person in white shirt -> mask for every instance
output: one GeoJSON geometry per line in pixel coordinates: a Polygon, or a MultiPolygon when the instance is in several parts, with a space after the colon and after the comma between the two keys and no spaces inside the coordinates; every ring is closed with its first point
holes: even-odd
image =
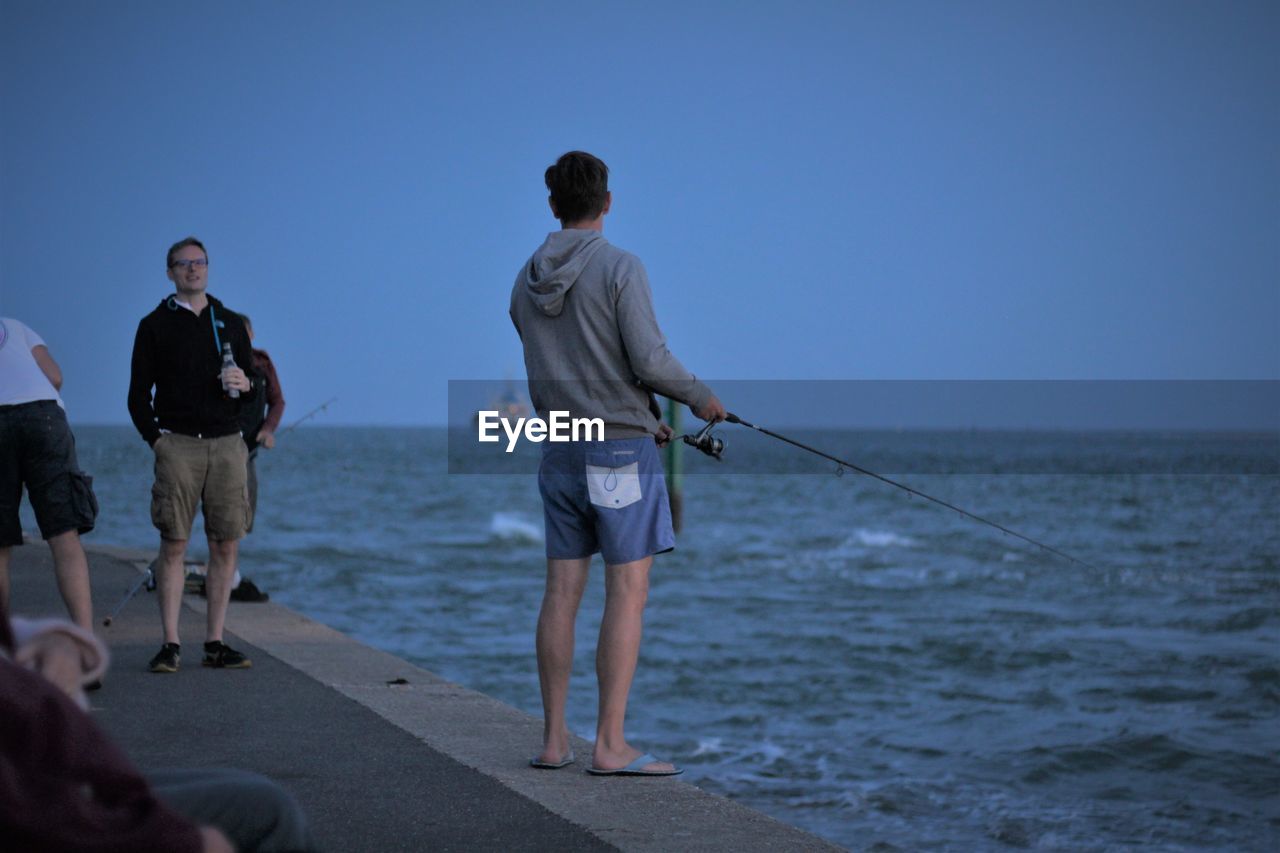
{"type": "Polygon", "coordinates": [[[9,611],[9,565],[12,547],[23,544],[19,507],[25,486],[42,537],[47,541],[52,553],[57,584],[72,620],[83,630],[92,632],[93,620],[88,564],[79,536],[93,529],[98,509],[91,478],[78,468],[73,437],[61,401],[62,372],[40,336],[16,319],[0,317],[0,610],[9,611]]]}

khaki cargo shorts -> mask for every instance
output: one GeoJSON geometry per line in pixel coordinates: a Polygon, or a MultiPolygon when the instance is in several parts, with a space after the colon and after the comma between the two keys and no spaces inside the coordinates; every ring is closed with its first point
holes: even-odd
{"type": "Polygon", "coordinates": [[[186,540],[190,538],[197,505],[202,505],[206,536],[214,541],[231,541],[243,538],[250,523],[250,508],[247,484],[247,448],[239,433],[217,438],[201,438],[174,433],[163,433],[153,446],[155,454],[155,480],[152,491],[151,517],[163,540],[186,540]]]}

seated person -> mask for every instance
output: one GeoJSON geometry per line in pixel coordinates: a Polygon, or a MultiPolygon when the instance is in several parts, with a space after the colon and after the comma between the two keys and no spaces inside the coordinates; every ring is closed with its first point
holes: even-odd
{"type": "Polygon", "coordinates": [[[145,778],[87,715],[83,687],[101,677],[107,665],[107,649],[89,632],[67,622],[11,620],[0,613],[0,833],[5,849],[54,851],[173,851],[177,853],[230,853],[234,851],[307,851],[316,849],[300,810],[290,796],[267,778],[245,771],[214,768],[161,772],[145,778]]]}

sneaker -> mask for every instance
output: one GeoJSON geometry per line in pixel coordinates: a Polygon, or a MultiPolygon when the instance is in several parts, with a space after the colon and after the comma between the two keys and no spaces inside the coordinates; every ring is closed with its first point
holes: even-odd
{"type": "Polygon", "coordinates": [[[204,653],[202,661],[203,666],[218,668],[249,668],[252,664],[250,659],[242,653],[231,648],[221,641],[214,641],[204,643],[204,653]]]}
{"type": "Polygon", "coordinates": [[[269,594],[259,589],[252,581],[247,578],[242,578],[240,584],[233,589],[230,594],[230,599],[234,601],[247,602],[265,602],[269,600],[269,594]]]}
{"type": "Polygon", "coordinates": [[[151,660],[149,664],[149,670],[154,673],[175,673],[179,670],[180,656],[180,645],[176,643],[164,643],[161,649],[151,660]]]}

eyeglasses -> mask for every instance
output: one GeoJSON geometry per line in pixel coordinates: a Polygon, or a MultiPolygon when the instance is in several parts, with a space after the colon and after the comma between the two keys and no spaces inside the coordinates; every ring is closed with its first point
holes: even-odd
{"type": "Polygon", "coordinates": [[[186,270],[192,267],[201,268],[207,267],[208,263],[207,259],[196,259],[194,260],[176,260],[171,264],[171,268],[177,267],[186,270]]]}

